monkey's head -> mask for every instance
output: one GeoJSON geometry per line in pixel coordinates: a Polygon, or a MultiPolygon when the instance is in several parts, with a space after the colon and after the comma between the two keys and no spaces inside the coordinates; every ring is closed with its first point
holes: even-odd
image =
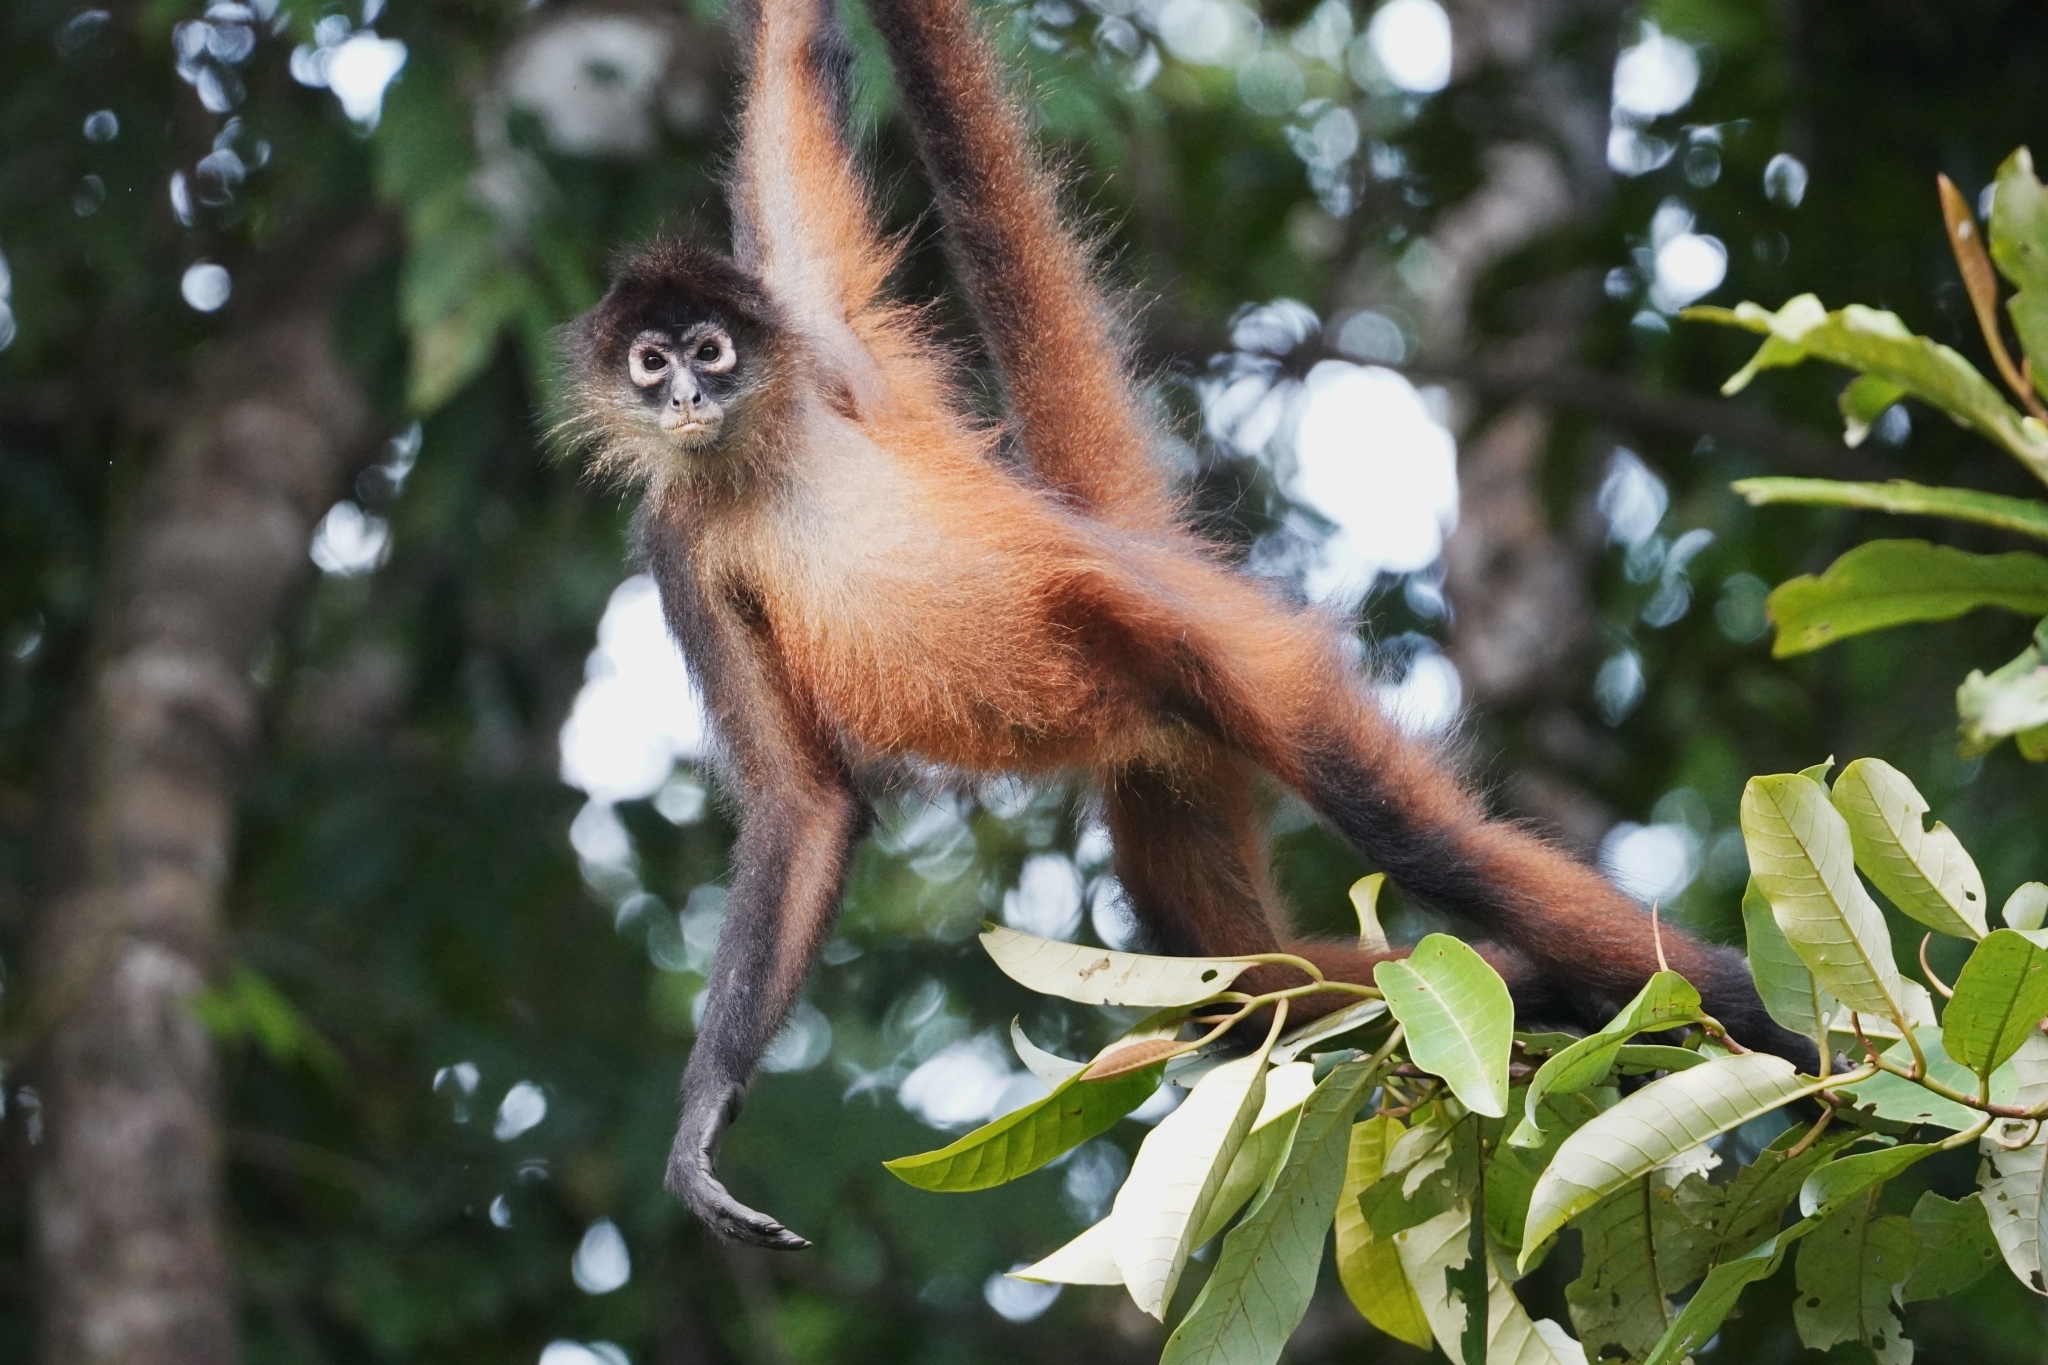
{"type": "Polygon", "coordinates": [[[777,327],[773,306],[758,281],[726,257],[679,240],[665,238],[622,257],[607,295],[570,328],[567,338],[575,413],[570,423],[594,443],[596,469],[650,485],[699,475],[736,453],[736,439],[775,371],[777,327]]]}

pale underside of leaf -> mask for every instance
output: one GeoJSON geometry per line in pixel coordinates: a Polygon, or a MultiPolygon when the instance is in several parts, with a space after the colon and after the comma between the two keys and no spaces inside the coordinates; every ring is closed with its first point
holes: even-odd
{"type": "Polygon", "coordinates": [[[1418,1066],[1442,1078],[1459,1100],[1474,1112],[1496,1118],[1506,1114],[1508,1065],[1513,1041],[1513,1004],[1504,981],[1473,949],[1449,935],[1431,934],[1418,943],[1408,959],[1384,961],[1375,966],[1375,979],[1394,1014],[1406,1029],[1410,1055],[1418,1066]]]}
{"type": "Polygon", "coordinates": [[[1186,1099],[1146,1137],[1115,1200],[1111,1215],[1117,1259],[1126,1285],[1140,1310],[1161,1319],[1211,1206],[1264,1099],[1265,1048],[1258,1053],[1217,1067],[1199,1081],[1186,1099]]]}
{"type": "Polygon", "coordinates": [[[1769,901],[1780,929],[1823,988],[1857,1011],[1902,1020],[1902,986],[1883,916],[1856,875],[1851,834],[1820,783],[1795,773],[1751,778],[1741,801],[1741,824],[1755,881],[1769,901]]]}
{"type": "Polygon", "coordinates": [[[1004,973],[1032,990],[1088,1004],[1157,1007],[1194,1004],[1225,990],[1251,963],[1232,959],[1155,957],[1044,939],[996,925],[979,936],[985,949],[1004,973]]]}
{"type": "Polygon", "coordinates": [[[1021,1028],[1021,1018],[1013,1018],[1010,1034],[1014,1049],[1028,1071],[1049,1087],[1056,1088],[1066,1080],[1086,1069],[1089,1063],[1085,1061],[1074,1061],[1040,1048],[1030,1040],[1021,1028]]]}
{"type": "Polygon", "coordinates": [[[1359,946],[1370,951],[1383,952],[1389,951],[1391,946],[1377,913],[1377,903],[1386,880],[1385,873],[1372,873],[1356,881],[1349,889],[1349,898],[1359,919],[1359,946]]]}
{"type": "Polygon", "coordinates": [[[1525,1265],[1553,1233],[1608,1194],[1690,1148],[1821,1088],[1822,1082],[1800,1078],[1792,1064],[1769,1054],[1751,1053],[1717,1058],[1685,1071],[1672,1073],[1642,1088],[1573,1133],[1560,1148],[1532,1194],[1521,1254],[1525,1265]]]}
{"type": "Polygon", "coordinates": [[[1361,1061],[1338,1066],[1302,1104],[1285,1151],[1256,1204],[1224,1240],[1211,1276],[1166,1345],[1161,1365],[1272,1365],[1308,1309],[1344,1175],[1352,1119],[1374,1077],[1374,1069],[1361,1061]]]}
{"type": "Polygon", "coordinates": [[[1314,1045],[1363,1026],[1385,1016],[1388,1011],[1384,1001],[1369,999],[1333,1012],[1286,1034],[1274,1048],[1271,1057],[1276,1064],[1291,1062],[1307,1053],[1314,1045]]]}
{"type": "Polygon", "coordinates": [[[1930,928],[1955,937],[1981,939],[1987,931],[1985,917],[1986,900],[1983,877],[1955,834],[1944,824],[1936,823],[1930,831],[1923,825],[1930,806],[1906,776],[1882,760],[1865,757],[1849,764],[1831,790],[1831,800],[1849,825],[1856,863],[1902,912],[1930,928]]]}
{"type": "Polygon", "coordinates": [[[1009,1272],[1011,1278],[1036,1282],[1085,1285],[1122,1285],[1123,1274],[1117,1264],[1110,1219],[1105,1218],[1085,1230],[1072,1240],[1032,1265],[1009,1272]]]}
{"type": "Polygon", "coordinates": [[[1843,506],[1908,515],[1926,515],[1985,525],[2041,539],[2048,539],[2048,503],[1967,489],[1925,486],[1901,480],[1878,483],[1775,476],[1744,479],[1731,487],[1753,505],[1785,504],[1843,506]]]}
{"type": "Polygon", "coordinates": [[[1295,1061],[1268,1069],[1265,1081],[1265,1095],[1253,1125],[1234,1157],[1192,1245],[1199,1248],[1215,1236],[1260,1188],[1290,1140],[1303,1103],[1315,1087],[1313,1064],[1295,1061]]]}
{"type": "MultiPolygon", "coordinates": [[[[2048,1166],[2048,1124],[2039,1125],[2028,1142],[2016,1151],[2005,1151],[1996,1140],[2014,1141],[2027,1136],[2027,1124],[1999,1123],[1979,1143],[1984,1160],[1979,1173],[1982,1196],[1999,1249],[2012,1273],[2036,1294],[2048,1295],[2048,1266],[2044,1266],[2044,1245],[2048,1245],[2048,1166]]],[[[2024,1042],[2011,1061],[2021,1083],[2013,1103],[2030,1109],[2048,1101],[2048,1035],[2036,1033],[2024,1042]]]]}
{"type": "MultiPolygon", "coordinates": [[[[1447,1287],[1446,1272],[1465,1266],[1469,1257],[1470,1206],[1463,1203],[1393,1237],[1402,1264],[1437,1340],[1451,1360],[1459,1360],[1460,1344],[1466,1323],[1467,1306],[1447,1287]]],[[[1487,1365],[1587,1365],[1584,1350],[1561,1326],[1549,1320],[1533,1320],[1520,1303],[1506,1279],[1490,1261],[1487,1267],[1487,1365]]]]}

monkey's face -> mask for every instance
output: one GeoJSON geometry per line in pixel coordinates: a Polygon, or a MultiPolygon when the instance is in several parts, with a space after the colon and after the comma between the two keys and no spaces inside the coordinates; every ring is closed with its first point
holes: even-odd
{"type": "Polygon", "coordinates": [[[743,381],[741,361],[734,338],[725,328],[712,321],[701,321],[688,326],[642,329],[625,350],[626,378],[662,437],[679,452],[694,452],[714,445],[743,381]]]}

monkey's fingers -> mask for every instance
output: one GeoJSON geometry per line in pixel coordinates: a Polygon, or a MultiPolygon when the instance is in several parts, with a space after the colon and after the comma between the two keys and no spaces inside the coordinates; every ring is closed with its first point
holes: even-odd
{"type": "Polygon", "coordinates": [[[729,1118],[737,1112],[740,1092],[736,1086],[730,1092],[687,1104],[668,1163],[665,1184],[708,1227],[720,1237],[778,1250],[802,1250],[812,1243],[765,1215],[734,1199],[712,1172],[717,1150],[729,1118]]]}

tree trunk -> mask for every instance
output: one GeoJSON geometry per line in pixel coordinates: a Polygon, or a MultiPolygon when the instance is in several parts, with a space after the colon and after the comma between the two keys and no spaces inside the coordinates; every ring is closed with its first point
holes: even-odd
{"type": "Polygon", "coordinates": [[[238,1359],[235,1301],[223,1227],[222,1151],[212,1043],[191,1006],[221,958],[224,885],[231,866],[237,795],[261,728],[250,660],[309,574],[311,530],[374,449],[370,406],[329,343],[334,289],[368,249],[360,232],[317,251],[318,282],[246,319],[200,363],[157,465],[131,500],[99,609],[63,791],[52,798],[48,846],[52,876],[33,931],[34,1017],[44,1020],[30,1063],[42,1098],[44,1135],[34,1154],[31,1216],[40,1283],[45,1365],[230,1365],[238,1359]]]}

